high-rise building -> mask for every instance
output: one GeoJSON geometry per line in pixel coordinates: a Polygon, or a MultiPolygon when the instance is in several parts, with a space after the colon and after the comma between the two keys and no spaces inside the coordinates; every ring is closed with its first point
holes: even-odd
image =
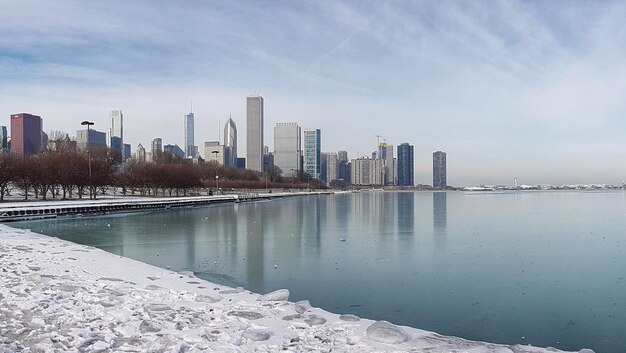
{"type": "Polygon", "coordinates": [[[263,157],[264,135],[264,102],[262,96],[255,96],[247,97],[247,128],[247,147],[246,168],[252,170],[262,172],[263,170],[263,157]]]}
{"type": "Polygon", "coordinates": [[[403,143],[397,146],[397,169],[398,173],[397,180],[398,180],[397,185],[402,186],[414,186],[414,146],[410,145],[407,143],[403,143]]]}
{"type": "Polygon", "coordinates": [[[326,179],[327,183],[330,183],[331,181],[339,179],[338,176],[338,154],[333,152],[329,152],[331,153],[326,153],[326,179]]]}
{"type": "Polygon", "coordinates": [[[283,176],[295,176],[300,169],[300,162],[302,154],[301,145],[301,129],[297,123],[277,123],[274,129],[274,165],[280,168],[283,176]]]}
{"type": "Polygon", "coordinates": [[[118,150],[121,154],[123,151],[124,140],[123,137],[123,115],[122,110],[114,110],[109,112],[109,115],[111,119],[111,127],[109,139],[111,139],[107,141],[107,145],[112,149],[118,150]],[[117,137],[118,139],[113,140],[117,137]]]}
{"type": "Polygon", "coordinates": [[[312,177],[316,179],[320,179],[321,163],[321,133],[320,129],[303,129],[303,140],[304,146],[303,150],[304,158],[304,171],[312,177]]]}
{"type": "Polygon", "coordinates": [[[152,162],[156,163],[160,158],[163,152],[163,148],[162,139],[160,138],[156,138],[152,141],[151,146],[151,154],[152,162]]]}
{"type": "Polygon", "coordinates": [[[383,159],[371,159],[366,157],[364,158],[353,159],[351,162],[351,170],[352,184],[357,185],[383,185],[384,180],[383,177],[383,159]]]}
{"type": "Polygon", "coordinates": [[[92,129],[84,129],[76,131],[76,144],[78,149],[84,151],[88,149],[88,144],[91,150],[96,149],[103,148],[107,148],[106,137],[106,133],[102,132],[92,129]]]}
{"type": "Polygon", "coordinates": [[[349,162],[348,155],[347,151],[339,151],[337,152],[338,162],[344,162],[348,163],[349,162]]]}
{"type": "Polygon", "coordinates": [[[219,141],[210,141],[204,143],[204,159],[206,162],[215,161],[221,165],[225,164],[225,145],[220,145],[219,141]]]}
{"type": "Polygon", "coordinates": [[[4,153],[8,152],[8,137],[7,130],[6,126],[0,126],[0,153],[4,153]]]}
{"type": "Polygon", "coordinates": [[[441,151],[437,151],[433,153],[433,187],[437,189],[445,189],[447,186],[446,158],[446,153],[441,151]]]}
{"type": "Polygon", "coordinates": [[[329,182],[328,181],[327,178],[327,159],[328,153],[323,152],[321,153],[320,162],[320,171],[319,180],[325,183],[329,182]]]}
{"type": "Polygon", "coordinates": [[[42,140],[42,119],[38,116],[25,113],[11,115],[11,152],[16,153],[21,156],[26,157],[40,152],[42,148],[41,144],[42,140]]]}
{"type": "Polygon", "coordinates": [[[235,123],[230,116],[229,119],[226,123],[224,129],[224,136],[225,158],[225,166],[235,167],[237,159],[237,128],[235,123]]]}
{"type": "Polygon", "coordinates": [[[350,184],[352,180],[351,173],[351,163],[348,161],[339,161],[338,166],[338,177],[337,179],[347,184],[350,184]]]}
{"type": "Polygon", "coordinates": [[[137,162],[141,163],[145,163],[146,161],[146,151],[142,144],[139,144],[137,148],[136,154],[136,158],[137,162]]]}
{"type": "Polygon", "coordinates": [[[125,161],[130,159],[131,157],[131,145],[129,144],[123,144],[123,160],[125,161]]]}
{"type": "Polygon", "coordinates": [[[389,144],[385,143],[380,143],[378,150],[377,157],[383,161],[383,171],[384,185],[395,185],[395,175],[394,173],[395,169],[394,165],[393,146],[389,144]]]}
{"type": "Polygon", "coordinates": [[[195,148],[194,135],[194,113],[190,112],[189,114],[185,115],[184,120],[184,132],[185,150],[185,154],[187,158],[191,158],[195,157],[195,153],[194,146],[195,148]]]}
{"type": "Polygon", "coordinates": [[[164,151],[167,152],[171,153],[172,155],[181,159],[183,159],[185,158],[185,154],[183,150],[177,145],[173,145],[169,144],[164,146],[164,151]]]}

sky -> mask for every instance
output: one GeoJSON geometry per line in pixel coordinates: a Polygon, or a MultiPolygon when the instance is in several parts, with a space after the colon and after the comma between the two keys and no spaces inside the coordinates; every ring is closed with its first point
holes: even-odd
{"type": "Polygon", "coordinates": [[[440,150],[447,152],[448,185],[511,184],[516,176],[521,184],[622,183],[626,172],[626,1],[446,1],[395,0],[381,1],[52,1],[0,0],[0,125],[9,125],[9,115],[22,111],[43,117],[45,131],[58,130],[74,134],[84,119],[92,120],[100,132],[109,127],[108,110],[123,109],[125,143],[147,145],[158,136],[166,143],[183,145],[183,117],[192,107],[196,117],[196,145],[223,137],[223,125],[231,114],[239,130],[239,151],[245,151],[245,97],[257,93],[265,98],[265,144],[273,148],[273,126],[279,122],[298,122],[302,127],[322,129],[322,151],[347,150],[351,158],[374,152],[379,134],[393,146],[406,142],[415,146],[415,183],[432,184],[432,152],[440,150]]]}

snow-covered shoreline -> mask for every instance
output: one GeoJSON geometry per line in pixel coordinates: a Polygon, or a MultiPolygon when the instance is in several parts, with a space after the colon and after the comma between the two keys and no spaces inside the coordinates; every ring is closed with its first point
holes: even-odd
{"type": "Polygon", "coordinates": [[[469,341],[408,327],[399,327],[392,324],[332,313],[310,306],[306,301],[295,303],[284,300],[289,291],[279,290],[265,296],[216,284],[194,277],[192,273],[178,273],[105,252],[99,249],[9,227],[0,223],[0,352],[276,352],[283,351],[306,352],[459,352],[535,353],[560,351],[553,348],[540,348],[519,345],[511,346],[469,341]]]}

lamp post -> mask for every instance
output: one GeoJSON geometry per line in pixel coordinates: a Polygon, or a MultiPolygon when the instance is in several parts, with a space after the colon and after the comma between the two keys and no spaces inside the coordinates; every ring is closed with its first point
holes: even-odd
{"type": "Polygon", "coordinates": [[[90,199],[93,198],[94,194],[93,188],[92,177],[91,159],[90,150],[90,126],[94,125],[94,123],[89,121],[85,121],[81,122],[82,127],[83,126],[87,126],[87,143],[88,163],[89,173],[90,195],[90,199]]]}
{"type": "Polygon", "coordinates": [[[268,164],[267,162],[264,162],[265,178],[265,184],[266,192],[268,192],[268,179],[269,175],[268,164]]]}
{"type": "Polygon", "coordinates": [[[217,175],[215,176],[216,182],[217,193],[219,193],[219,175],[217,175]]]}
{"type": "MultiPolygon", "coordinates": [[[[217,175],[218,171],[218,169],[216,169],[216,175],[215,177],[216,181],[216,185],[217,191],[216,189],[216,194],[219,193],[219,176],[217,175]]],[[[218,158],[219,151],[218,150],[214,150],[210,152],[214,154],[215,161],[219,163],[218,158]]]]}

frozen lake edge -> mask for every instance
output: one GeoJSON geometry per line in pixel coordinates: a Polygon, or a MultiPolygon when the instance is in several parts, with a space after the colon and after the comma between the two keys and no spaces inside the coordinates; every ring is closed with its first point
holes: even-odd
{"type": "MultiPolygon", "coordinates": [[[[540,348],[523,345],[510,346],[470,341],[412,328],[332,313],[312,307],[305,302],[294,303],[287,301],[288,291],[277,291],[263,296],[244,290],[219,285],[194,277],[192,273],[178,273],[105,252],[99,249],[81,245],[0,224],[0,318],[0,352],[38,352],[61,351],[107,352],[111,351],[134,352],[152,351],[183,352],[274,352],[279,351],[410,352],[474,352],[523,353],[560,352],[553,348],[540,348]]],[[[591,353],[584,348],[581,353],[591,353]]]]}

